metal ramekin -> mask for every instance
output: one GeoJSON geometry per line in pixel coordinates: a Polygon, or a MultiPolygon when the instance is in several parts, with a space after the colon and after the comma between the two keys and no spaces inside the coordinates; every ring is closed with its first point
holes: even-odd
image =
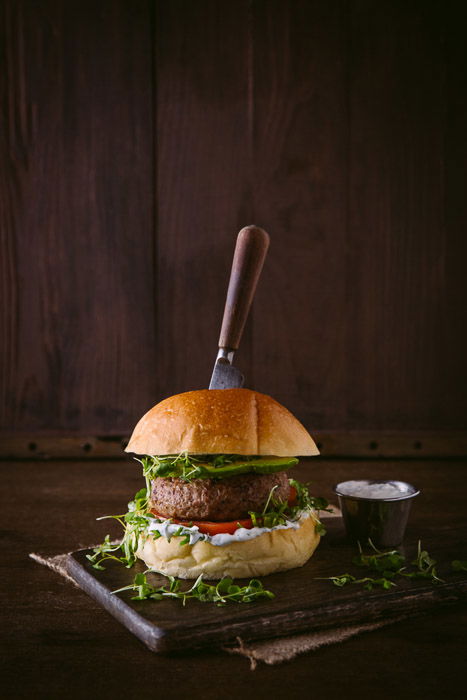
{"type": "Polygon", "coordinates": [[[401,544],[403,540],[413,498],[421,492],[412,485],[402,481],[392,480],[348,480],[335,485],[334,490],[338,497],[347,535],[353,541],[359,541],[363,544],[370,539],[376,547],[392,547],[401,544]],[[363,485],[378,484],[388,484],[396,486],[401,492],[401,496],[390,498],[371,498],[344,494],[341,489],[350,481],[357,482],[363,485]]]}

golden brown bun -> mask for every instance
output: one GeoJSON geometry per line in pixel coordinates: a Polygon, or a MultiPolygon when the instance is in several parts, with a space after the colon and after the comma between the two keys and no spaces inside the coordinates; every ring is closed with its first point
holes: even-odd
{"type": "Polygon", "coordinates": [[[134,430],[126,451],[138,454],[156,455],[177,454],[185,451],[194,454],[238,454],[245,455],[308,456],[320,454],[312,438],[300,422],[283,406],[269,396],[247,389],[225,389],[192,391],[169,397],[155,406],[141,418],[134,430]]]}
{"type": "Polygon", "coordinates": [[[164,536],[154,539],[150,534],[138,548],[137,556],[143,560],[148,568],[153,568],[165,574],[184,579],[196,579],[201,573],[205,579],[220,579],[226,576],[234,578],[247,578],[261,576],[302,566],[311,556],[319,543],[320,537],[315,531],[316,520],[313,514],[305,514],[300,521],[300,527],[296,529],[273,530],[265,533],[256,538],[242,542],[235,542],[222,546],[216,546],[208,542],[200,541],[193,545],[180,545],[180,537],[172,537],[170,543],[164,536]]]}

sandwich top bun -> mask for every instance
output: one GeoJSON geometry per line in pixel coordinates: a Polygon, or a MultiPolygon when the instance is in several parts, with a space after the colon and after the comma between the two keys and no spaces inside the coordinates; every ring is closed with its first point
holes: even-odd
{"type": "Polygon", "coordinates": [[[193,454],[225,454],[291,456],[310,456],[319,454],[317,447],[306,429],[287,409],[269,396],[247,389],[225,389],[221,390],[201,390],[182,393],[168,398],[157,404],[143,416],[135,428],[125,452],[148,455],[165,455],[186,452],[193,454]]]}

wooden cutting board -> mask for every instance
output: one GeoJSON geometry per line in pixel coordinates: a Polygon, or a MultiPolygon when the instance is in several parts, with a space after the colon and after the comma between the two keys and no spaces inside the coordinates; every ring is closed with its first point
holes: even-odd
{"type": "MultiPolygon", "coordinates": [[[[115,562],[109,562],[105,571],[94,570],[86,559],[87,549],[70,554],[68,560],[68,571],[78,585],[114,616],[154,652],[164,652],[212,645],[221,646],[234,642],[238,636],[244,641],[266,639],[351,624],[371,621],[424,611],[436,605],[445,605],[467,600],[467,573],[452,573],[450,563],[454,559],[467,559],[467,530],[427,527],[408,538],[401,549],[409,562],[415,557],[419,537],[423,546],[438,562],[438,574],[445,582],[434,585],[427,580],[397,579],[398,588],[365,590],[360,586],[349,584],[342,588],[316,578],[351,573],[359,578],[371,574],[365,569],[355,567],[351,562],[357,548],[345,541],[341,519],[325,521],[328,532],[310,561],[302,568],[261,578],[264,586],[275,593],[275,599],[247,604],[229,604],[223,607],[190,599],[184,607],[178,600],[147,601],[131,601],[132,591],[112,595],[112,591],[132,583],[136,573],[144,571],[144,563],[138,563],[130,570],[115,562]]],[[[149,578],[154,585],[165,585],[168,579],[152,573],[149,578]]]]}

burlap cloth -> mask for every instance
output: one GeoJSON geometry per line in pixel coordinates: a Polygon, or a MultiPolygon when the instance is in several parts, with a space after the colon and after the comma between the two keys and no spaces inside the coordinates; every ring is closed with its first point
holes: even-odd
{"type": "MultiPolygon", "coordinates": [[[[259,661],[269,665],[273,665],[289,661],[300,654],[313,651],[321,647],[342,642],[361,633],[368,632],[398,621],[404,617],[398,617],[375,622],[363,623],[285,637],[266,641],[245,643],[241,638],[237,638],[237,645],[225,647],[224,651],[230,654],[239,654],[249,659],[251,671],[255,669],[259,661]]],[[[78,584],[71,578],[67,571],[67,560],[68,554],[61,554],[53,556],[47,556],[35,553],[28,555],[35,561],[49,568],[62,576],[73,585],[78,588],[78,584]]],[[[326,513],[326,517],[340,517],[340,513],[336,507],[333,514],[326,513]]]]}

